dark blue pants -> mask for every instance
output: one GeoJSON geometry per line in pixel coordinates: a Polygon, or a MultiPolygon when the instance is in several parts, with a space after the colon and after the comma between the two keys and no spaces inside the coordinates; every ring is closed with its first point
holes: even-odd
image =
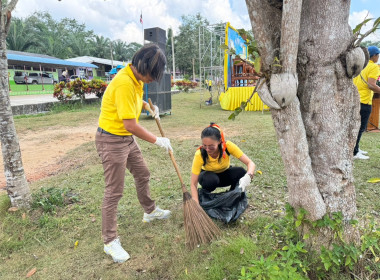
{"type": "Polygon", "coordinates": [[[372,107],[372,105],[365,104],[361,103],[360,106],[361,106],[360,109],[361,123],[357,139],[355,148],[354,149],[354,155],[356,155],[359,151],[359,143],[363,132],[366,131],[367,126],[369,118],[371,113],[372,107]]]}
{"type": "Polygon", "coordinates": [[[210,192],[214,191],[217,187],[222,187],[231,186],[231,190],[235,188],[241,178],[245,175],[246,171],[243,167],[230,167],[225,171],[221,173],[216,173],[209,171],[201,171],[199,178],[199,183],[202,187],[204,189],[210,192]]]}

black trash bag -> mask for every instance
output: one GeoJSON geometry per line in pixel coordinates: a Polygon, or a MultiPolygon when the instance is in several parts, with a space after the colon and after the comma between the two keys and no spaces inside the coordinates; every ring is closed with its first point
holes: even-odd
{"type": "Polygon", "coordinates": [[[211,193],[201,188],[198,188],[198,193],[199,201],[201,206],[210,217],[216,219],[223,221],[224,223],[228,223],[236,221],[243,212],[244,212],[248,205],[247,198],[245,192],[242,192],[240,188],[237,185],[234,190],[218,193],[211,193]]]}

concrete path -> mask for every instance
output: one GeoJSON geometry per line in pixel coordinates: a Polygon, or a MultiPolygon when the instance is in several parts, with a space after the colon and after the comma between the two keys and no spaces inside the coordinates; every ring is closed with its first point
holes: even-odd
{"type": "Polygon", "coordinates": [[[32,95],[14,96],[10,96],[11,106],[28,105],[36,104],[40,104],[54,102],[59,102],[58,99],[53,97],[53,94],[45,94],[43,95],[32,95]]]}

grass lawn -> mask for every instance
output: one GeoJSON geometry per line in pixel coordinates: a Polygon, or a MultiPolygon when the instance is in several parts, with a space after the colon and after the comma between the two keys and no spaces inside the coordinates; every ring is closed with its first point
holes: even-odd
{"type": "MultiPolygon", "coordinates": [[[[171,139],[175,157],[188,188],[193,155],[200,143],[200,132],[212,121],[220,125],[225,131],[226,139],[233,141],[255,162],[262,175],[256,174],[252,187],[248,187],[249,207],[241,218],[232,225],[217,224],[223,229],[223,237],[211,244],[188,252],[184,245],[185,239],[183,226],[182,195],[179,182],[169,157],[159,148],[143,141],[138,141],[151,172],[151,193],[159,207],[172,210],[172,217],[168,220],[145,224],[141,222],[143,211],[138,202],[132,176],[127,172],[124,196],[119,204],[118,221],[118,231],[125,249],[130,253],[131,259],[123,264],[115,264],[103,252],[101,236],[101,204],[104,186],[102,167],[93,142],[86,143],[66,155],[65,161],[72,162],[71,169],[52,177],[31,184],[32,192],[36,195],[44,188],[56,188],[74,198],[74,203],[57,208],[51,213],[45,213],[39,208],[26,211],[8,212],[11,203],[6,195],[0,196],[0,279],[22,279],[31,269],[36,268],[36,272],[30,279],[193,279],[206,280],[239,279],[241,267],[249,265],[250,261],[267,255],[280,246],[264,227],[271,223],[276,223],[283,214],[287,198],[286,179],[271,118],[270,112],[243,112],[233,121],[227,120],[231,112],[221,110],[219,105],[200,106],[200,92],[172,94],[172,114],[161,117],[162,126],[167,136],[171,139]]],[[[366,183],[369,178],[379,177],[380,133],[364,133],[361,148],[368,151],[371,158],[367,161],[355,161],[355,178],[357,190],[358,218],[370,213],[378,218],[380,206],[378,195],[379,184],[366,183]]],[[[64,126],[79,125],[97,121],[100,107],[92,105],[81,110],[61,111],[30,117],[17,117],[15,121],[18,132],[31,129],[35,131],[51,129],[58,124],[64,126]]],[[[156,124],[151,118],[142,115],[140,123],[154,133],[159,134],[156,124]]],[[[233,164],[240,165],[239,161],[233,160],[233,164]]]]}

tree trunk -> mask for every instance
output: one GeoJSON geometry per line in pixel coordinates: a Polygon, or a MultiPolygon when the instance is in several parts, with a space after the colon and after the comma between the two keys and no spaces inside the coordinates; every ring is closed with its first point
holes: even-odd
{"type": "MultiPolygon", "coordinates": [[[[302,6],[297,62],[298,86],[297,96],[289,106],[279,110],[271,109],[273,119],[286,172],[290,204],[297,209],[301,207],[309,211],[309,218],[313,220],[320,219],[325,213],[342,212],[344,219],[344,238],[348,241],[358,241],[357,232],[350,226],[349,221],[356,218],[355,188],[353,182],[353,151],[359,127],[359,97],[356,89],[347,74],[341,59],[351,47],[352,32],[348,24],[350,1],[344,0],[331,1],[327,0],[304,0],[302,6]]],[[[283,41],[293,38],[298,34],[291,34],[292,30],[287,30],[288,34],[284,36],[287,22],[280,19],[284,10],[282,5],[286,5],[290,2],[300,2],[296,0],[282,1],[270,0],[246,0],[254,34],[262,57],[262,69],[268,73],[276,56],[282,55],[283,41]]],[[[310,243],[317,248],[322,244],[328,247],[333,238],[331,231],[321,232],[316,236],[311,236],[310,243]]],[[[280,57],[283,66],[287,64],[287,58],[280,57]]]]}
{"type": "Polygon", "coordinates": [[[8,75],[8,66],[6,52],[6,38],[9,28],[11,17],[11,12],[14,8],[17,2],[18,1],[12,0],[6,7],[2,8],[2,0],[0,3],[1,4],[0,25],[1,30],[0,35],[1,54],[0,59],[0,133],[3,159],[5,179],[6,179],[7,191],[11,201],[12,206],[19,207],[25,207],[29,206],[30,192],[29,186],[26,179],[22,162],[20,147],[14,123],[10,101],[7,79],[8,75]]]}

